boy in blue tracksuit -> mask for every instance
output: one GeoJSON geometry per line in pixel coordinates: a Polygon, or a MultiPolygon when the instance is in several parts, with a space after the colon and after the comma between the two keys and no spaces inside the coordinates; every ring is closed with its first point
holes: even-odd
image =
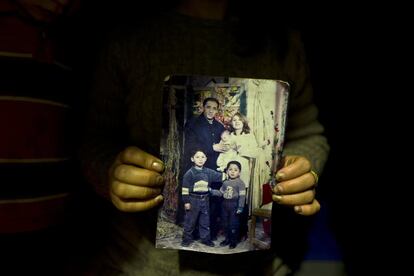
{"type": "Polygon", "coordinates": [[[181,245],[187,248],[193,241],[193,233],[198,222],[199,234],[202,243],[213,248],[214,244],[211,240],[210,233],[209,198],[210,184],[213,182],[221,182],[225,176],[223,173],[204,167],[204,165],[207,159],[206,154],[201,150],[195,150],[192,155],[191,160],[194,165],[183,175],[182,192],[182,196],[184,204],[185,213],[183,239],[181,245]]]}
{"type": "Polygon", "coordinates": [[[225,170],[229,178],[223,182],[223,184],[219,190],[211,190],[211,193],[215,196],[223,196],[222,209],[222,213],[221,217],[224,225],[226,237],[225,240],[220,243],[220,246],[225,246],[229,245],[231,249],[237,247],[239,229],[240,227],[240,215],[243,211],[243,208],[245,204],[246,194],[246,184],[240,179],[241,165],[238,161],[229,161],[225,170]]]}

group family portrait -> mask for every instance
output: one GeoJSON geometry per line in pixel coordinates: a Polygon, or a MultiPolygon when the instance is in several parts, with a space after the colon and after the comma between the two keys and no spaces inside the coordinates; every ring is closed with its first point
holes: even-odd
{"type": "Polygon", "coordinates": [[[159,211],[156,241],[156,248],[171,248],[221,254],[228,254],[270,248],[271,214],[272,204],[271,189],[275,182],[275,172],[282,154],[285,122],[289,88],[288,84],[279,80],[204,76],[171,75],[166,77],[163,87],[163,122],[160,154],[165,166],[164,177],[166,182],[163,192],[164,202],[159,211]]]}

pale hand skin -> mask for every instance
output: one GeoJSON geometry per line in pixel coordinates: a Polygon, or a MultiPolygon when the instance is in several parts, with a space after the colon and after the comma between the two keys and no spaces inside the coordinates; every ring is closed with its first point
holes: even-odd
{"type": "Polygon", "coordinates": [[[136,212],[148,210],[160,204],[163,200],[161,193],[161,189],[164,184],[164,180],[160,173],[164,171],[164,166],[161,160],[151,155],[136,147],[131,146],[119,153],[109,170],[109,190],[110,198],[115,207],[124,212],[136,212]]]}
{"type": "Polygon", "coordinates": [[[310,173],[311,169],[311,164],[309,160],[301,156],[285,156],[282,162],[282,168],[277,172],[276,177],[278,184],[274,187],[272,196],[273,200],[279,204],[293,206],[296,213],[307,216],[317,213],[320,209],[320,205],[317,199],[315,199],[315,192],[316,180],[312,173],[310,173]]]}
{"type": "Polygon", "coordinates": [[[219,143],[213,145],[213,149],[214,151],[222,153],[227,151],[229,150],[229,146],[224,145],[219,143]]]}
{"type": "Polygon", "coordinates": [[[184,204],[185,211],[186,210],[190,210],[191,208],[191,204],[189,203],[188,203],[184,204]]]}

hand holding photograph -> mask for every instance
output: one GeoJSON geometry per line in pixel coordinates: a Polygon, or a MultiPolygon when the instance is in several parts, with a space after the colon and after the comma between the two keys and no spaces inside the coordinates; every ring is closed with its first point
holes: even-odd
{"type": "Polygon", "coordinates": [[[165,185],[163,193],[164,202],[159,211],[156,240],[156,248],[168,248],[220,254],[229,254],[270,248],[272,199],[271,190],[275,182],[275,173],[282,155],[289,87],[286,82],[275,80],[206,76],[193,76],[174,75],[166,77],[164,85],[163,125],[160,152],[166,168],[164,173],[165,185]]]}

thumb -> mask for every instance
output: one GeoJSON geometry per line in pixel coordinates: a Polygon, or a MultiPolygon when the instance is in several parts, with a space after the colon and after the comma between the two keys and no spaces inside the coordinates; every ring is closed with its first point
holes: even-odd
{"type": "Polygon", "coordinates": [[[119,160],[123,163],[139,166],[139,167],[158,172],[162,172],[164,170],[164,166],[163,162],[159,159],[148,153],[134,146],[130,146],[120,153],[119,158],[119,160]]]}

